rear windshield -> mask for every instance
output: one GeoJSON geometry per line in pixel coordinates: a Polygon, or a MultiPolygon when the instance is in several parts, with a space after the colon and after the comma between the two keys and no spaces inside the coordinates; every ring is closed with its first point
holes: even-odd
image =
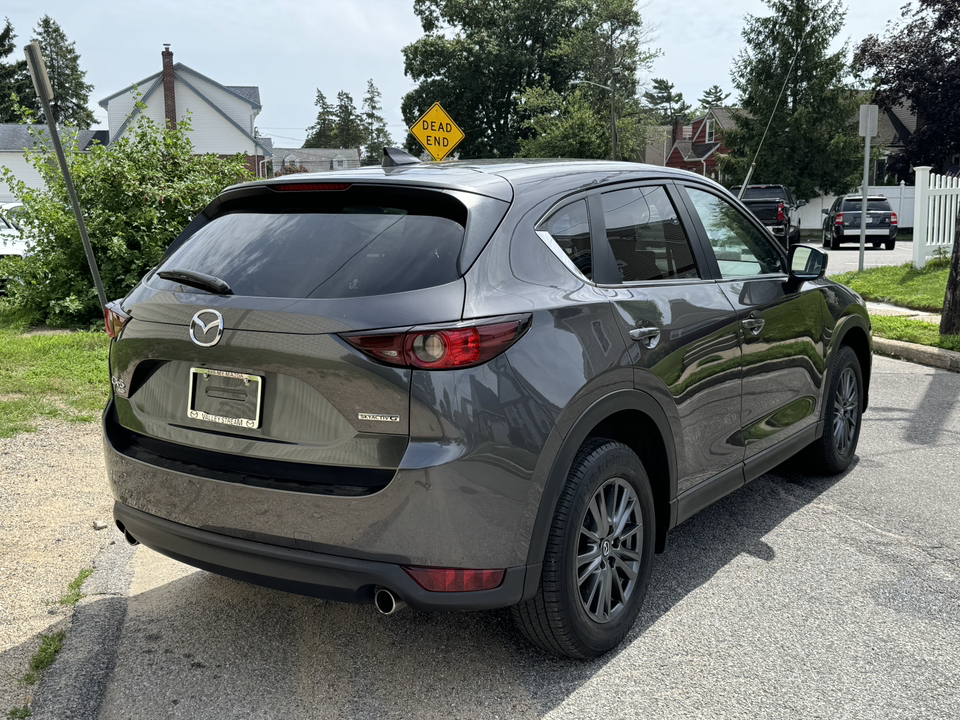
{"type": "MultiPolygon", "coordinates": [[[[868,198],[868,212],[873,211],[891,211],[891,206],[887,200],[876,200],[868,198]]],[[[859,198],[854,200],[844,200],[843,205],[843,212],[860,212],[862,202],[859,198]]]]}
{"type": "MultiPolygon", "coordinates": [[[[358,188],[347,191],[282,193],[273,191],[266,197],[252,199],[246,207],[215,218],[186,239],[179,242],[156,270],[185,270],[211,275],[227,283],[234,294],[248,296],[303,298],[343,298],[396,293],[444,284],[458,279],[457,261],[463,242],[467,210],[457,201],[443,194],[358,188]]],[[[149,284],[171,290],[181,290],[179,283],[154,277],[149,284]]],[[[181,289],[196,293],[190,286],[181,289]]]]}
{"type": "Polygon", "coordinates": [[[751,200],[756,199],[773,199],[786,200],[785,194],[782,188],[774,187],[769,188],[747,188],[744,192],[743,199],[751,200]]]}

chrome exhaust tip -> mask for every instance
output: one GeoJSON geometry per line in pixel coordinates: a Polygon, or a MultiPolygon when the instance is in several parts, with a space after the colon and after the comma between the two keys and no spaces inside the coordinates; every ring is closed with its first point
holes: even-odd
{"type": "Polygon", "coordinates": [[[388,616],[406,607],[406,603],[399,599],[393,592],[388,589],[380,587],[376,590],[374,598],[374,603],[378,611],[382,614],[388,616]]]}

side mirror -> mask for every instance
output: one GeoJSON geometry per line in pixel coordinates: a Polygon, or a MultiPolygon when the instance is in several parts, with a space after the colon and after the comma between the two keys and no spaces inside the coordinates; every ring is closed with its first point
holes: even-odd
{"type": "Polygon", "coordinates": [[[827,267],[828,255],[818,248],[810,246],[795,245],[790,248],[788,256],[789,277],[787,291],[792,293],[804,282],[817,280],[823,277],[827,267]]]}
{"type": "Polygon", "coordinates": [[[821,212],[824,215],[829,215],[829,210],[827,209],[822,209],[821,212]]]}
{"type": "Polygon", "coordinates": [[[807,201],[803,200],[799,200],[797,203],[797,208],[799,208],[807,205],[807,201]]]}

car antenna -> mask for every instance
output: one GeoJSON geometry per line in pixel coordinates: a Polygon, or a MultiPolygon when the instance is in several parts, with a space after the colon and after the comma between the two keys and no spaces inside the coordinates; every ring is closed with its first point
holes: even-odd
{"type": "Polygon", "coordinates": [[[741,201],[746,188],[751,178],[755,168],[757,158],[768,131],[783,95],[787,83],[792,73],[792,70],[801,50],[803,41],[809,29],[809,26],[804,32],[800,39],[796,52],[786,75],[779,95],[753,159],[745,179],[741,185],[737,197],[741,201]]]}
{"type": "Polygon", "coordinates": [[[383,152],[382,167],[393,167],[407,165],[418,164],[422,163],[419,159],[404,151],[398,148],[384,147],[383,152]]]}

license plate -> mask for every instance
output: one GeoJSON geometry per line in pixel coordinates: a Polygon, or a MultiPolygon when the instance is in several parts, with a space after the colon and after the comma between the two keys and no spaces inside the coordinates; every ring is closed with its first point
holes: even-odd
{"type": "Polygon", "coordinates": [[[190,372],[188,411],[188,418],[255,430],[259,427],[261,418],[262,378],[256,375],[194,367],[190,372]]]}

